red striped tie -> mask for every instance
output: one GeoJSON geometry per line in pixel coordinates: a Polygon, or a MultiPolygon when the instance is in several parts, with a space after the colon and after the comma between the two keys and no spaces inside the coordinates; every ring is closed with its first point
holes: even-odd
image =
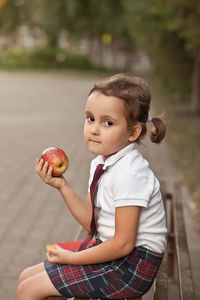
{"type": "Polygon", "coordinates": [[[95,212],[94,205],[94,201],[95,195],[97,190],[98,182],[101,176],[104,172],[103,167],[104,166],[103,164],[99,164],[96,169],[94,174],[92,182],[90,186],[90,192],[92,207],[92,216],[90,226],[90,233],[86,238],[81,244],[79,250],[80,251],[84,249],[85,249],[88,244],[92,239],[92,238],[96,232],[95,212]]]}

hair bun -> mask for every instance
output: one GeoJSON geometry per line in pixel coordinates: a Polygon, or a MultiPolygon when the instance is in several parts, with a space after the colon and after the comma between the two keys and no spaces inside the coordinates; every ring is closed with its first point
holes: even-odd
{"type": "Polygon", "coordinates": [[[162,119],[161,120],[161,116],[156,116],[158,117],[154,117],[152,118],[153,128],[151,130],[151,141],[155,143],[160,143],[163,139],[165,137],[166,131],[166,126],[162,119]]]}

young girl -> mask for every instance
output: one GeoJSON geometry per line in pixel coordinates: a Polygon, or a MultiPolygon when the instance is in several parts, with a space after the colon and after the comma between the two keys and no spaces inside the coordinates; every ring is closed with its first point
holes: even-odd
{"type": "Polygon", "coordinates": [[[90,190],[86,202],[82,201],[72,188],[64,177],[52,177],[52,167],[42,160],[36,160],[36,171],[43,181],[58,190],[75,218],[88,232],[96,233],[96,240],[92,246],[84,245],[76,252],[62,249],[58,250],[51,249],[47,250],[47,260],[40,264],[27,269],[20,275],[17,293],[17,300],[35,300],[44,299],[51,295],[68,297],[108,298],[113,299],[136,298],[146,293],[151,287],[161,263],[166,244],[166,236],[165,213],[161,196],[159,182],[150,169],[148,163],[141,155],[135,147],[145,135],[147,130],[146,122],[153,122],[153,129],[151,133],[151,141],[159,144],[165,135],[165,126],[162,120],[158,117],[151,118],[149,114],[151,96],[148,87],[142,79],[123,74],[118,74],[99,84],[95,84],[90,92],[86,105],[86,119],[84,129],[84,137],[89,150],[98,156],[91,162],[89,185],[92,189],[94,172],[98,165],[102,165],[104,173],[98,179],[98,188],[94,193],[90,190]],[[91,193],[95,208],[94,214],[91,199],[91,193]]]}

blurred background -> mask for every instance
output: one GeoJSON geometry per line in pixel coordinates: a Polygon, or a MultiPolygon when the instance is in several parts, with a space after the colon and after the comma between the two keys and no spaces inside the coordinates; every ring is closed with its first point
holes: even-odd
{"type": "MultiPolygon", "coordinates": [[[[193,221],[195,229],[200,232],[200,186],[199,182],[200,174],[200,116],[200,2],[195,0],[162,1],[158,0],[63,0],[56,1],[45,0],[0,0],[0,116],[1,156],[9,147],[17,149],[25,147],[20,151],[26,153],[30,152],[30,156],[25,159],[24,164],[34,163],[35,155],[48,146],[50,142],[66,148],[71,142],[76,145],[69,149],[73,161],[77,149],[83,146],[78,127],[85,119],[80,113],[80,108],[85,104],[73,100],[81,97],[85,99],[92,83],[98,79],[119,72],[129,72],[145,77],[151,89],[154,108],[153,113],[164,113],[167,125],[167,140],[175,166],[180,170],[183,176],[183,181],[189,190],[191,198],[190,207],[195,213],[195,217],[193,221]],[[62,127],[64,123],[69,128],[75,128],[73,132],[69,132],[64,143],[63,133],[57,134],[57,125],[62,127]],[[65,109],[69,112],[67,120],[63,109],[59,110],[58,105],[60,100],[60,106],[67,105],[65,109]],[[71,104],[64,102],[68,91],[72,101],[71,104]],[[44,137],[37,147],[39,132],[44,137]],[[78,125],[72,126],[78,120],[78,125]],[[78,80],[79,88],[75,85],[78,80]],[[76,104],[72,108],[72,102],[76,104]]],[[[16,194],[9,194],[12,188],[8,179],[1,182],[2,191],[9,186],[6,197],[5,192],[1,194],[0,202],[2,213],[0,238],[2,242],[9,230],[5,231],[6,218],[13,218],[5,213],[4,205],[8,211],[16,210],[14,204],[6,205],[7,201],[16,194]]],[[[18,187],[23,186],[23,179],[33,172],[32,164],[29,170],[17,178],[18,187]]],[[[86,170],[90,157],[83,161],[79,154],[80,163],[86,170]]],[[[18,150],[15,150],[10,163],[18,160],[18,150]]],[[[0,173],[4,176],[4,170],[10,167],[6,160],[0,173]]],[[[79,184],[75,183],[80,193],[87,193],[79,184]]],[[[84,174],[79,171],[77,175],[85,184],[84,174]]],[[[32,182],[39,186],[39,181],[33,177],[29,177],[32,182]]],[[[47,198],[51,197],[52,193],[43,188],[42,192],[47,193],[47,198]]],[[[8,268],[7,273],[16,278],[18,270],[14,274],[8,268]]],[[[20,165],[18,161],[15,175],[20,173],[20,165]]],[[[0,290],[6,285],[2,278],[0,285],[0,290]]],[[[7,251],[10,241],[5,242],[5,252],[7,251]]],[[[72,181],[76,181],[77,177],[70,173],[72,181]]],[[[16,220],[20,218],[20,214],[14,214],[16,220]]],[[[44,244],[44,240],[40,240],[40,248],[44,244]]],[[[9,258],[15,253],[12,248],[9,258]]],[[[32,188],[27,195],[34,193],[32,188]]],[[[35,210],[35,219],[39,211],[35,210]]],[[[13,232],[13,238],[18,233],[13,232]]],[[[46,236],[45,243],[50,238],[46,236]]],[[[21,261],[25,258],[22,254],[21,261]]],[[[4,266],[2,273],[6,271],[4,266]]],[[[30,260],[28,256],[26,263],[30,260]]]]}
{"type": "Polygon", "coordinates": [[[99,73],[112,73],[120,71],[127,71],[139,74],[144,73],[155,86],[153,93],[159,91],[160,97],[154,97],[161,103],[160,108],[164,107],[168,126],[168,138],[173,150],[174,157],[185,174],[186,181],[195,200],[194,205],[200,207],[200,187],[199,183],[200,171],[200,153],[199,149],[200,143],[199,124],[200,98],[200,71],[199,67],[200,55],[200,4],[197,0],[186,1],[178,0],[173,3],[169,1],[147,0],[100,0],[61,0],[57,1],[45,0],[0,0],[0,68],[9,70],[34,69],[72,70],[95,71],[99,73]]]}

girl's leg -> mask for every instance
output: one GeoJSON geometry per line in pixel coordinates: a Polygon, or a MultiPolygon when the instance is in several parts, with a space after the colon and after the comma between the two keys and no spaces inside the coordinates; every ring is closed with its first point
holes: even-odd
{"type": "Polygon", "coordinates": [[[61,296],[52,283],[46,271],[42,271],[42,272],[32,276],[23,281],[22,282],[19,286],[17,290],[17,295],[16,299],[19,300],[42,300],[49,296],[61,296]]]}
{"type": "Polygon", "coordinates": [[[28,279],[28,278],[33,276],[44,271],[45,271],[44,264],[45,263],[40,263],[38,264],[27,268],[20,274],[19,279],[18,281],[19,285],[25,280],[28,279]]]}

